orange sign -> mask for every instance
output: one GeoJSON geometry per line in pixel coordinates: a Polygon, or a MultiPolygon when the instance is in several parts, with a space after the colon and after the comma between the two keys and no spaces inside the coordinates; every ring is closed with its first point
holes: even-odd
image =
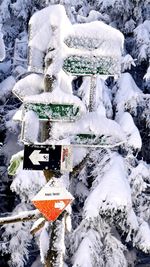
{"type": "Polygon", "coordinates": [[[58,217],[73,200],[74,199],[72,195],[64,188],[62,188],[58,182],[54,185],[50,180],[50,182],[46,184],[32,200],[32,202],[37,209],[39,209],[39,210],[48,221],[55,221],[58,217]]]}

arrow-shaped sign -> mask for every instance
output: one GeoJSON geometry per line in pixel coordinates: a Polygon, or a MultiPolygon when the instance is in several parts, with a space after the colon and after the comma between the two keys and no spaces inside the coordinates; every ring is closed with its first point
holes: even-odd
{"type": "Polygon", "coordinates": [[[59,201],[61,202],[56,202],[54,207],[58,209],[63,210],[65,206],[65,205],[64,201],[59,201]]]}
{"type": "Polygon", "coordinates": [[[51,181],[46,184],[32,200],[32,202],[36,208],[38,208],[45,218],[47,218],[47,220],[54,221],[58,218],[58,217],[73,200],[74,199],[72,195],[57,181],[57,185],[55,181],[54,184],[54,186],[51,181]]]}
{"type": "Polygon", "coordinates": [[[40,162],[48,162],[49,160],[49,154],[40,154],[41,150],[34,150],[29,157],[29,158],[31,161],[33,165],[40,165],[40,162]]]}

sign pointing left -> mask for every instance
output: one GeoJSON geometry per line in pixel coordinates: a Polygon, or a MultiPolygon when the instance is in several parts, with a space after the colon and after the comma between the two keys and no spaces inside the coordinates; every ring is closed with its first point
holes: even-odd
{"type": "Polygon", "coordinates": [[[34,145],[25,145],[24,150],[24,154],[23,169],[30,170],[42,170],[46,169],[53,170],[60,170],[61,164],[61,150],[62,150],[60,145],[55,146],[49,145],[36,145],[32,144],[34,145]]]}
{"type": "Polygon", "coordinates": [[[41,150],[34,150],[29,157],[29,158],[31,161],[33,165],[40,165],[39,161],[40,162],[49,162],[49,154],[41,154],[41,150]]]}

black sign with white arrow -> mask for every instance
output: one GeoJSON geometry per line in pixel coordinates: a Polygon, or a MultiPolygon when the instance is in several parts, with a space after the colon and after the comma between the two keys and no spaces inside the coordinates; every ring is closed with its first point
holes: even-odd
{"type": "Polygon", "coordinates": [[[54,146],[40,145],[25,145],[24,150],[24,154],[23,169],[30,170],[42,170],[46,169],[51,170],[60,170],[61,160],[61,145],[54,146]]]}

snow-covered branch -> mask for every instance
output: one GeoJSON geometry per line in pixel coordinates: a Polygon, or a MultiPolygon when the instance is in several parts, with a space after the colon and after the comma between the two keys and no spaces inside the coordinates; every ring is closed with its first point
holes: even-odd
{"type": "Polygon", "coordinates": [[[41,217],[41,213],[37,210],[33,210],[31,211],[27,211],[21,212],[17,215],[13,216],[5,217],[0,218],[0,225],[12,223],[16,223],[22,221],[22,222],[24,221],[28,221],[32,220],[37,219],[40,217],[41,217]]]}

